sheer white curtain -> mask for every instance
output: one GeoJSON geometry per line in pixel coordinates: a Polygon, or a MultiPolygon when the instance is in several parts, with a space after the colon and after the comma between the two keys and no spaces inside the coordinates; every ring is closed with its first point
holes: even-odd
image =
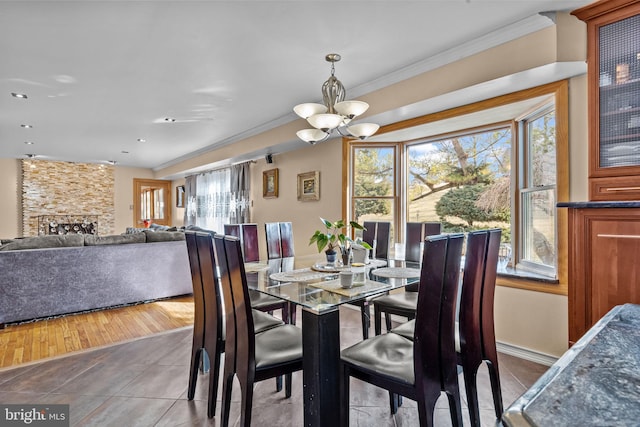
{"type": "Polygon", "coordinates": [[[223,225],[231,223],[241,223],[249,221],[250,193],[250,172],[249,163],[243,163],[226,168],[207,172],[185,178],[185,195],[187,202],[185,212],[185,225],[194,225],[220,233],[224,232],[223,225]]]}
{"type": "Polygon", "coordinates": [[[196,180],[196,225],[209,230],[213,230],[219,233],[223,233],[223,225],[230,222],[230,203],[231,199],[230,182],[231,172],[229,168],[226,168],[197,175],[196,180]]]}

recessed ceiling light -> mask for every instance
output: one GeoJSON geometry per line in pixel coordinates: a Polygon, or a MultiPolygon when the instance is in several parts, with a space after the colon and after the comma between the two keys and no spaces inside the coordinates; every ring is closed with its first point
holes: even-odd
{"type": "Polygon", "coordinates": [[[31,141],[24,141],[24,144],[28,145],[32,145],[35,143],[31,141]]]}
{"type": "Polygon", "coordinates": [[[167,117],[163,120],[165,120],[165,122],[175,122],[176,120],[175,118],[167,117]]]}
{"type": "Polygon", "coordinates": [[[12,96],[18,98],[26,99],[28,98],[26,94],[16,93],[11,93],[12,96]]]}
{"type": "Polygon", "coordinates": [[[138,142],[142,142],[142,143],[146,142],[146,139],[140,138],[137,139],[138,142]]]}
{"type": "Polygon", "coordinates": [[[33,128],[33,126],[28,124],[22,124],[20,125],[22,128],[29,129],[33,128]]]}

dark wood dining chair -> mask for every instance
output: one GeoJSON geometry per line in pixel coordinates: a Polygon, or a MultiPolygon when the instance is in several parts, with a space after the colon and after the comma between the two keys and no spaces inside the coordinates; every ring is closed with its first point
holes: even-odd
{"type": "MultiPolygon", "coordinates": [[[[372,258],[384,259],[388,258],[390,238],[390,222],[382,222],[366,221],[362,223],[364,228],[362,238],[364,242],[368,243],[374,250],[371,254],[372,258]]],[[[349,304],[359,306],[361,313],[361,319],[363,339],[368,339],[369,333],[371,314],[371,298],[364,299],[355,301],[349,304]]]]}
{"type": "Polygon", "coordinates": [[[279,224],[282,255],[283,258],[295,256],[294,243],[293,231],[291,222],[280,222],[279,224]]]}
{"type": "MultiPolygon", "coordinates": [[[[267,254],[269,260],[288,258],[294,257],[292,222],[272,222],[270,223],[265,223],[265,232],[267,247],[267,254]]],[[[261,305],[261,310],[266,311],[269,309],[274,310],[281,309],[275,305],[280,305],[284,317],[286,309],[286,322],[292,324],[296,324],[296,305],[283,300],[275,301],[279,299],[263,294],[258,296],[251,294],[254,299],[258,297],[264,301],[261,305]]],[[[256,299],[255,304],[259,303],[256,299]]],[[[284,261],[279,264],[283,265],[284,261]]]]}
{"type": "Polygon", "coordinates": [[[269,223],[265,223],[265,234],[266,238],[267,250],[268,259],[282,258],[282,252],[280,234],[280,226],[278,222],[271,222],[269,223]]]}
{"type": "Polygon", "coordinates": [[[375,250],[371,253],[372,258],[385,259],[389,259],[390,234],[391,226],[390,222],[363,221],[363,226],[364,228],[362,237],[363,241],[369,244],[375,250]]]}
{"type": "MultiPolygon", "coordinates": [[[[224,224],[224,234],[239,238],[241,244],[243,256],[245,262],[254,262],[259,261],[258,234],[257,224],[251,223],[245,223],[241,224],[224,224]]],[[[253,308],[272,314],[275,310],[281,310],[281,315],[284,322],[295,324],[296,319],[295,315],[292,311],[293,306],[287,301],[277,298],[253,290],[249,290],[253,308]]]]}
{"type": "Polygon", "coordinates": [[[224,235],[231,235],[239,238],[241,242],[242,250],[245,263],[246,262],[255,262],[259,261],[258,231],[257,224],[253,223],[244,223],[240,224],[224,224],[224,235]]]}
{"type": "Polygon", "coordinates": [[[199,367],[201,366],[202,356],[205,345],[204,341],[205,337],[205,309],[200,265],[197,246],[195,232],[185,231],[185,237],[193,287],[194,311],[194,320],[192,346],[187,397],[189,401],[194,398],[198,375],[199,367]]]}
{"type": "MultiPolygon", "coordinates": [[[[467,240],[463,280],[458,311],[459,315],[456,327],[456,343],[457,363],[462,367],[471,425],[476,427],[481,426],[477,388],[477,372],[482,362],[486,360],[491,385],[496,417],[500,419],[503,409],[493,319],[493,305],[498,257],[501,235],[501,229],[474,231],[468,234],[467,240]]],[[[408,338],[412,337],[416,322],[410,321],[392,330],[392,332],[408,338]]]]}
{"type": "Polygon", "coordinates": [[[231,302],[225,312],[226,326],[225,360],[223,378],[222,413],[222,426],[228,426],[233,377],[237,376],[240,384],[241,396],[241,426],[250,427],[251,421],[254,382],[285,375],[285,394],[287,398],[291,396],[291,373],[302,369],[302,334],[299,328],[287,324],[258,333],[254,333],[254,312],[251,308],[239,239],[229,236],[214,236],[218,264],[227,266],[221,269],[228,273],[220,277],[225,301],[231,302]]]}
{"type": "Polygon", "coordinates": [[[405,260],[412,262],[420,262],[420,246],[424,239],[428,236],[441,234],[442,230],[442,226],[440,222],[406,222],[405,247],[405,260]]]}
{"type": "MultiPolygon", "coordinates": [[[[194,397],[199,367],[204,360],[203,349],[212,365],[209,369],[208,416],[213,417],[216,405],[219,375],[220,355],[224,350],[225,332],[222,326],[223,304],[220,291],[220,284],[216,272],[217,268],[214,256],[213,242],[211,233],[186,231],[185,235],[192,275],[194,286],[194,333],[190,366],[188,393],[188,401],[194,397]]],[[[256,334],[285,323],[283,321],[254,309],[254,326],[256,334]]],[[[282,387],[276,382],[277,390],[282,387]]]]}
{"type": "MultiPolygon", "coordinates": [[[[372,304],[374,308],[374,328],[376,336],[381,334],[381,329],[382,313],[385,313],[385,323],[387,331],[391,330],[392,326],[391,321],[391,315],[394,315],[407,318],[409,320],[414,319],[418,297],[416,293],[418,290],[418,285],[410,285],[404,288],[405,293],[400,293],[378,297],[372,300],[372,304]]],[[[405,260],[412,262],[420,262],[420,248],[421,244],[427,236],[439,235],[441,232],[441,223],[437,222],[407,222],[405,260]]]]}
{"type": "Polygon", "coordinates": [[[416,324],[413,340],[394,334],[379,335],[363,341],[343,350],[341,354],[340,426],[349,425],[349,396],[350,376],[389,390],[391,411],[397,411],[395,394],[407,397],[417,402],[420,426],[433,426],[433,416],[436,402],[443,390],[448,397],[451,417],[454,426],[462,426],[462,414],[455,353],[455,313],[463,235],[444,235],[427,238],[424,248],[424,259],[429,261],[422,263],[416,324]]]}

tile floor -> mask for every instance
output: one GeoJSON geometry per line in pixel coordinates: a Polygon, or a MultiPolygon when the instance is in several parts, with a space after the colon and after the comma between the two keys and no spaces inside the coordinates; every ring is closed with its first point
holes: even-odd
{"type": "MultiPolygon", "coordinates": [[[[191,328],[184,328],[129,342],[0,371],[0,403],[70,403],[71,426],[219,426],[218,416],[210,420],[206,416],[207,375],[200,375],[194,400],[189,402],[186,398],[191,340],[191,328]]],[[[404,404],[394,417],[389,414],[387,392],[352,378],[350,426],[418,426],[418,414],[413,401],[404,398],[404,404]]],[[[302,379],[301,373],[295,373],[293,380],[293,395],[291,399],[284,399],[284,392],[276,393],[274,380],[256,383],[253,407],[253,425],[287,427],[303,426],[302,379]]],[[[544,373],[548,367],[506,355],[500,355],[500,371],[505,409],[544,373]]],[[[359,311],[348,308],[341,308],[341,344],[345,347],[361,340],[359,311]]],[[[479,373],[480,404],[483,426],[496,425],[486,368],[482,368],[479,373]]],[[[442,395],[437,404],[436,426],[451,426],[446,396],[442,395]]],[[[231,410],[231,425],[239,425],[239,393],[236,383],[231,410]]],[[[460,374],[465,426],[469,424],[461,375],[460,374]]]]}

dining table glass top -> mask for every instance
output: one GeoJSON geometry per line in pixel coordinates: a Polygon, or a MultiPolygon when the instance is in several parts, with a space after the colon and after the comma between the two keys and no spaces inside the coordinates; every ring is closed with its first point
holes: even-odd
{"type": "Polygon", "coordinates": [[[327,264],[317,256],[304,256],[298,257],[273,259],[256,263],[245,263],[245,269],[249,288],[277,297],[285,299],[317,313],[334,310],[340,305],[384,293],[419,281],[419,264],[398,260],[386,260],[372,259],[366,265],[358,264],[347,266],[327,264]],[[354,275],[354,282],[352,288],[342,288],[339,274],[344,271],[351,271],[354,275]]]}

